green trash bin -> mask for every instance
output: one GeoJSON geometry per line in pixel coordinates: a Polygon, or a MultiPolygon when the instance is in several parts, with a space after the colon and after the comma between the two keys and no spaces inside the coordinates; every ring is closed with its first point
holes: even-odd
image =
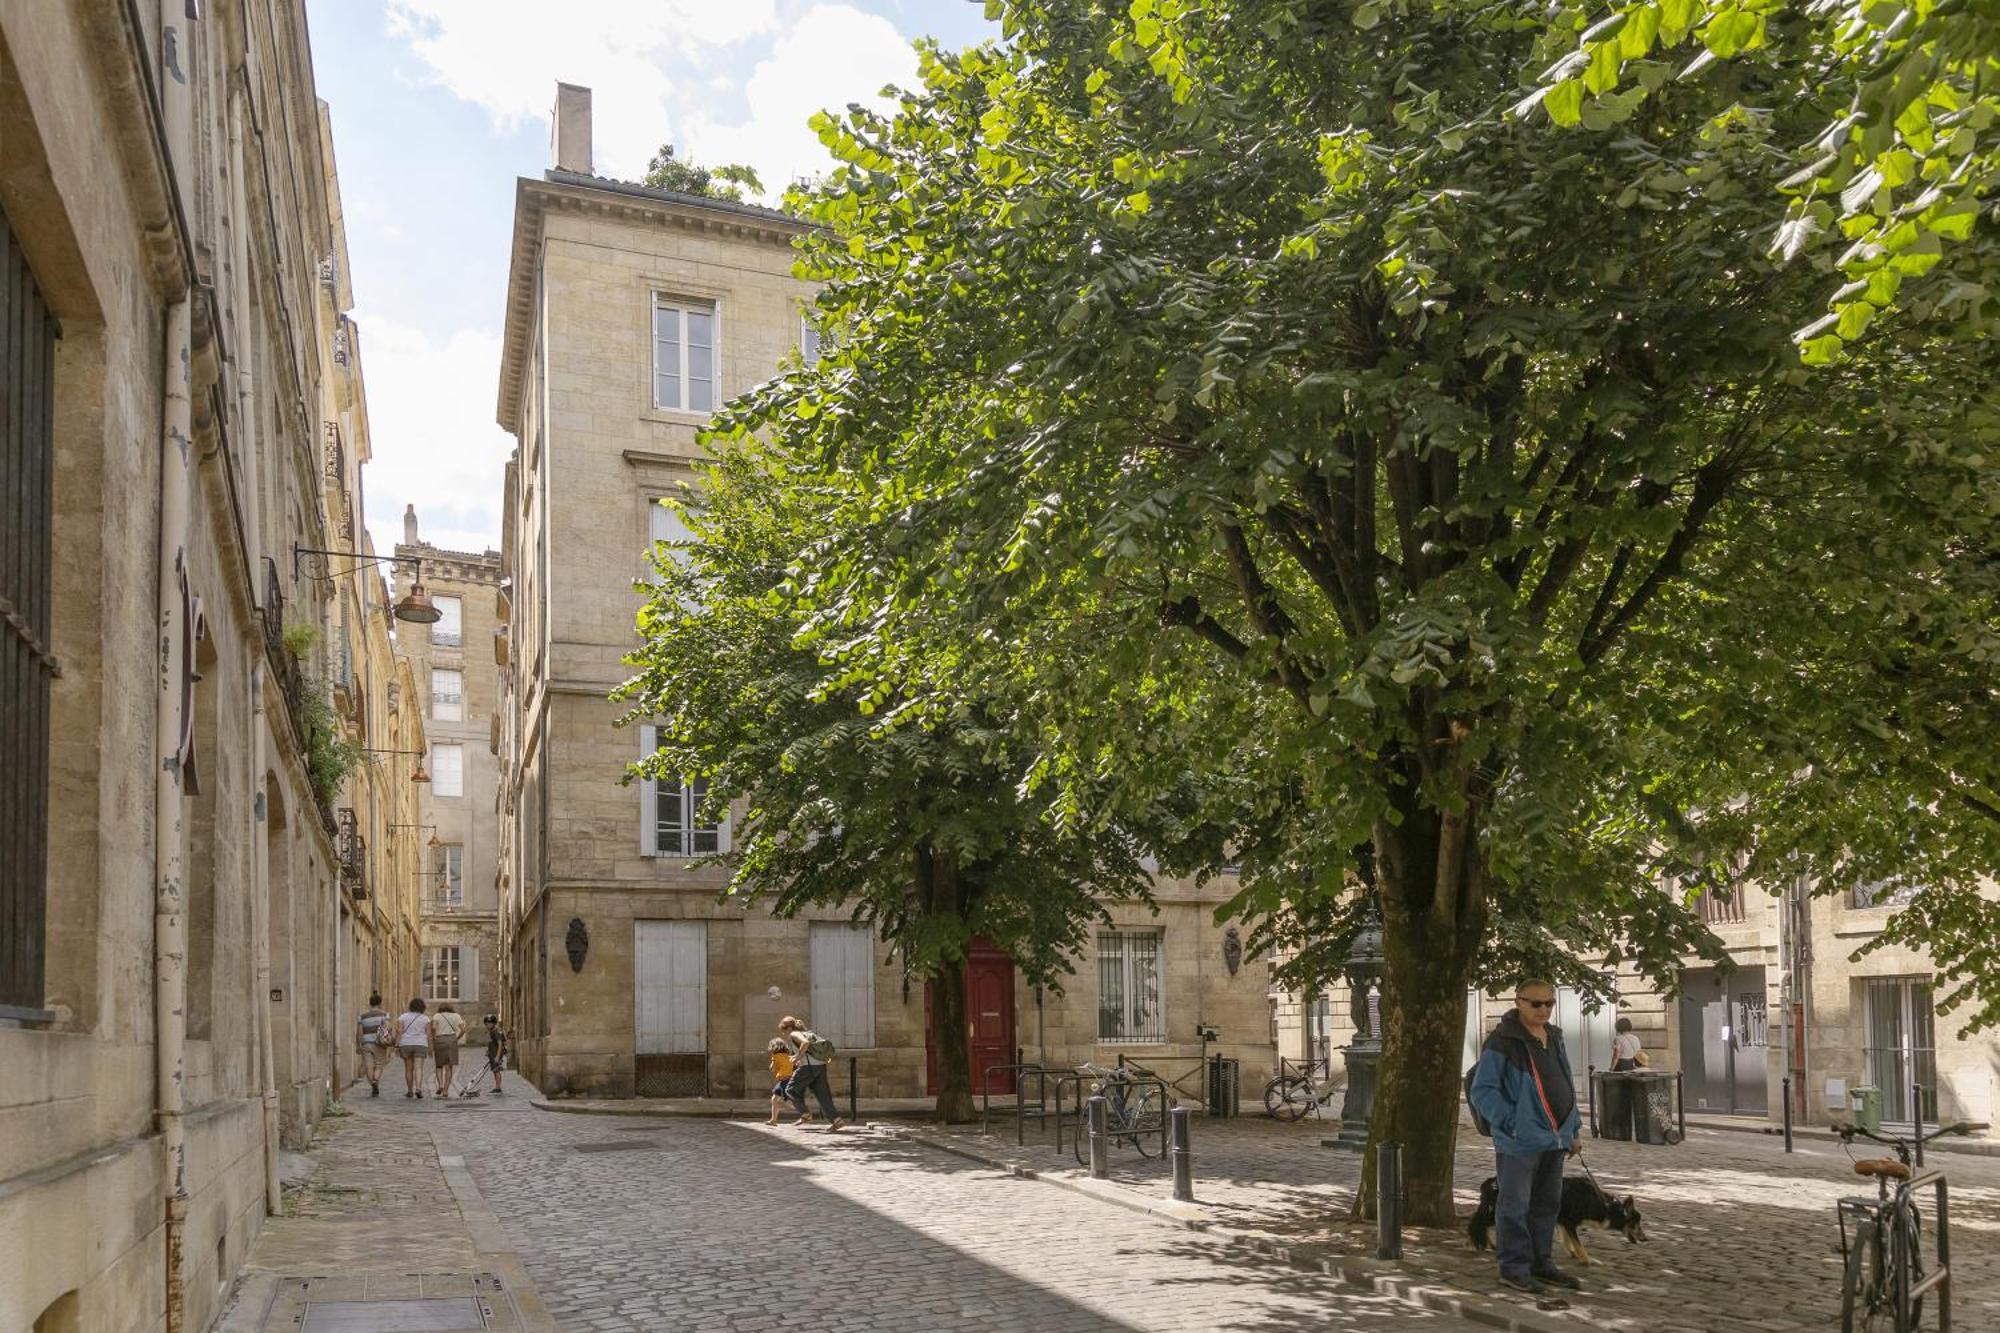
{"type": "Polygon", "coordinates": [[[1857,1086],[1849,1090],[1849,1107],[1853,1121],[1858,1127],[1871,1133],[1879,1133],[1881,1129],[1883,1104],[1882,1090],[1872,1086],[1857,1086]]]}

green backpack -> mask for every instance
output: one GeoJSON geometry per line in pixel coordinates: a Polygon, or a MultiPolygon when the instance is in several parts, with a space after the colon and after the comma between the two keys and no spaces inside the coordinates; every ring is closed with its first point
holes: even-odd
{"type": "Polygon", "coordinates": [[[830,1040],[811,1031],[805,1034],[805,1052],[814,1058],[823,1062],[830,1062],[834,1057],[837,1048],[830,1040]]]}

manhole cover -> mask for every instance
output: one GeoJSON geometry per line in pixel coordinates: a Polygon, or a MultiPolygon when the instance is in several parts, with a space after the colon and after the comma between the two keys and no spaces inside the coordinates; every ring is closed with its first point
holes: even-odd
{"type": "Polygon", "coordinates": [[[479,1301],[473,1298],[403,1299],[307,1302],[300,1333],[484,1333],[488,1326],[479,1301]]]}
{"type": "Polygon", "coordinates": [[[607,1142],[585,1142],[571,1145],[576,1152],[588,1153],[630,1152],[634,1151],[655,1152],[661,1151],[661,1145],[644,1141],[609,1141],[607,1142]]]}

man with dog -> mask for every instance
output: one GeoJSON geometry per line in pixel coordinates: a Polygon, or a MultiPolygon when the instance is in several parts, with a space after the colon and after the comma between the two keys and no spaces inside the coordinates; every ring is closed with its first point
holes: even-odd
{"type": "Polygon", "coordinates": [[[1486,1039],[1468,1094],[1474,1109],[1490,1124],[1496,1152],[1498,1262],[1502,1283],[1527,1293],[1544,1294],[1551,1285],[1577,1291],[1582,1284],[1556,1267],[1553,1258],[1554,1235],[1562,1193],[1565,1158],[1580,1152],[1577,1099],[1560,1031],[1549,1022],[1557,993],[1548,981],[1528,978],[1517,986],[1514,1009],[1503,1017],[1486,1039]]]}

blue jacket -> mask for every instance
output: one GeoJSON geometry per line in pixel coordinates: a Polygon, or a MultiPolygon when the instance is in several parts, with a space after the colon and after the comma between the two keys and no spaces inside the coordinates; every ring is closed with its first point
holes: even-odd
{"type": "MultiPolygon", "coordinates": [[[[1569,1148],[1578,1136],[1581,1124],[1573,1094],[1572,1107],[1560,1126],[1552,1125],[1531,1069],[1527,1030],[1513,1013],[1505,1015],[1484,1043],[1469,1094],[1473,1106],[1491,1124],[1496,1150],[1513,1155],[1529,1155],[1569,1148]]],[[[1574,1084],[1559,1028],[1547,1026],[1548,1044],[1574,1093],[1574,1084]]]]}

